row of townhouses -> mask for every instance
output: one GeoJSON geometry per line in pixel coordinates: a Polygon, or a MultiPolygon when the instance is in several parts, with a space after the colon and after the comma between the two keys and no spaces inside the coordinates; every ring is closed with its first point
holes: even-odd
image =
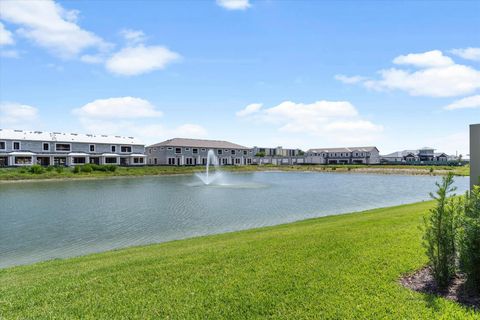
{"type": "Polygon", "coordinates": [[[206,164],[209,150],[213,151],[218,160],[220,165],[230,165],[271,164],[275,165],[316,164],[369,164],[392,163],[446,163],[451,159],[444,153],[435,153],[433,148],[423,148],[419,150],[408,150],[381,156],[376,146],[339,148],[319,148],[311,149],[305,152],[299,149],[287,149],[280,147],[272,148],[256,147],[250,148],[227,141],[175,138],[145,147],[142,143],[131,137],[84,134],[0,129],[0,166],[22,166],[35,164],[46,165],[62,165],[69,166],[82,165],[87,163],[96,164],[109,164],[130,166],[151,165],[193,166],[206,164]]]}
{"type": "Polygon", "coordinates": [[[20,166],[36,164],[47,165],[63,165],[67,166],[82,165],[87,163],[98,164],[131,165],[144,165],[146,161],[145,149],[143,144],[131,137],[113,136],[70,133],[12,130],[0,129],[0,166],[20,166]]]}

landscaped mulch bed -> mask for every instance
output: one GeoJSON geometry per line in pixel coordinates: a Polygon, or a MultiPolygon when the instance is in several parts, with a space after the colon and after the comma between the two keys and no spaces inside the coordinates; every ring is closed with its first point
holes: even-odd
{"type": "Polygon", "coordinates": [[[472,307],[476,310],[480,310],[480,295],[473,293],[466,288],[465,283],[465,277],[462,275],[456,275],[448,289],[444,290],[440,290],[437,286],[433,277],[430,267],[425,267],[413,274],[401,278],[400,281],[403,286],[415,291],[423,293],[438,295],[457,302],[468,307],[472,307]]]}

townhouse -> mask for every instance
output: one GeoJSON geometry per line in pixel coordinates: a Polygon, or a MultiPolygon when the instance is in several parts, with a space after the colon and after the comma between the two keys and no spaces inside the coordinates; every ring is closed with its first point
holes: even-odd
{"type": "Polygon", "coordinates": [[[0,129],[0,166],[27,166],[35,164],[45,165],[46,166],[51,165],[74,166],[88,163],[97,164],[108,164],[132,166],[138,166],[146,164],[144,151],[145,149],[144,145],[132,137],[69,133],[0,129]]]}
{"type": "Polygon", "coordinates": [[[206,165],[209,150],[213,150],[219,161],[219,165],[243,165],[252,164],[254,158],[253,149],[230,142],[226,141],[197,139],[175,138],[158,143],[146,147],[147,164],[152,165],[173,165],[177,166],[190,165],[206,165]]]}
{"type": "Polygon", "coordinates": [[[369,146],[365,147],[357,147],[335,148],[317,148],[308,150],[305,155],[305,163],[312,164],[376,164],[380,163],[379,149],[374,146],[369,146]]]}

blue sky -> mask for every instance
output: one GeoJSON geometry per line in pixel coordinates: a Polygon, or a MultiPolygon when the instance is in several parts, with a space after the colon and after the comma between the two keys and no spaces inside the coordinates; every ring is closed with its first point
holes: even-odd
{"type": "Polygon", "coordinates": [[[396,2],[207,0],[194,1],[15,1],[0,1],[0,127],[6,128],[108,134],[135,135],[148,144],[174,137],[223,139],[249,146],[317,147],[375,145],[384,153],[427,145],[449,153],[468,153],[468,123],[480,122],[480,1],[396,2]]]}

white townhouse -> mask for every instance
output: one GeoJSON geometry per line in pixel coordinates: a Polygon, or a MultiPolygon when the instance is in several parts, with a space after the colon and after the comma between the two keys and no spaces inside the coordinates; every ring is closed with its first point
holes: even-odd
{"type": "Polygon", "coordinates": [[[365,147],[355,147],[333,148],[317,148],[308,150],[305,155],[305,163],[312,164],[376,164],[380,163],[379,149],[374,146],[369,146],[365,147]]]}
{"type": "Polygon", "coordinates": [[[46,165],[60,165],[71,166],[82,165],[87,163],[96,164],[108,164],[132,166],[146,165],[144,152],[145,146],[134,138],[130,137],[84,134],[52,132],[32,131],[0,129],[0,166],[26,166],[35,164],[46,165]]]}

